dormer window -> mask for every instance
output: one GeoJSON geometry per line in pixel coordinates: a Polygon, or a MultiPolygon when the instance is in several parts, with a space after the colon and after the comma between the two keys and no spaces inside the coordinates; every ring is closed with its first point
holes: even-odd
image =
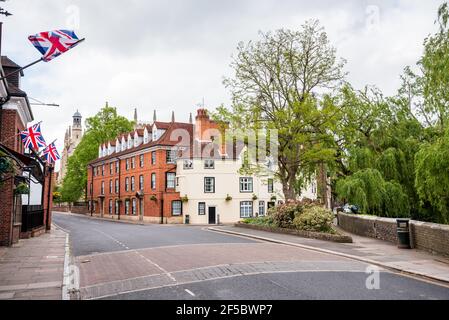
{"type": "Polygon", "coordinates": [[[129,134],[128,139],[128,146],[127,147],[128,149],[132,148],[133,144],[133,140],[129,134]]]}
{"type": "Polygon", "coordinates": [[[125,151],[126,149],[126,145],[127,147],[126,141],[124,137],[122,137],[121,148],[122,151],[125,151]]]}
{"type": "Polygon", "coordinates": [[[152,141],[156,141],[158,140],[158,136],[157,134],[158,130],[156,126],[157,125],[153,125],[152,132],[152,141]]]}
{"type": "Polygon", "coordinates": [[[144,136],[143,141],[144,139],[144,144],[148,143],[149,141],[149,136],[147,128],[145,128],[144,131],[144,136]]]}

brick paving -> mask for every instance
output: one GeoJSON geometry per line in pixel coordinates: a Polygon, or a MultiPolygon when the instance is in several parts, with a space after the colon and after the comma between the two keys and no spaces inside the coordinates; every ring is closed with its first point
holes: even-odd
{"type": "Polygon", "coordinates": [[[30,299],[37,300],[41,299],[48,300],[58,300],[62,298],[62,286],[63,282],[66,234],[60,230],[55,229],[50,232],[34,238],[20,240],[18,244],[8,248],[4,247],[0,247],[0,299],[12,299],[25,300],[30,299]]]}
{"type": "Polygon", "coordinates": [[[81,299],[92,299],[110,296],[125,292],[149,289],[236,276],[273,272],[314,271],[354,271],[365,272],[367,265],[344,258],[283,245],[264,243],[252,244],[213,244],[174,246],[106,253],[77,257],[77,263],[80,269],[81,286],[80,291],[81,299]]]}

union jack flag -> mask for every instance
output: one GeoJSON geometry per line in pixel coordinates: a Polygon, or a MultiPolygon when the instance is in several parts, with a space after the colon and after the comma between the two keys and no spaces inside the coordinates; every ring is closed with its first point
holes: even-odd
{"type": "Polygon", "coordinates": [[[41,155],[45,158],[46,162],[50,164],[55,162],[60,159],[60,156],[58,152],[54,143],[52,143],[46,147],[43,151],[43,155],[41,155]]]}
{"type": "Polygon", "coordinates": [[[42,32],[35,35],[32,35],[28,38],[36,48],[43,55],[42,60],[47,62],[67,51],[77,45],[80,41],[74,32],[69,30],[54,30],[52,31],[42,32]]]}
{"type": "Polygon", "coordinates": [[[40,127],[40,123],[38,123],[34,125],[25,130],[20,132],[20,135],[25,148],[37,150],[41,147],[46,147],[46,143],[42,135],[40,127]]]}

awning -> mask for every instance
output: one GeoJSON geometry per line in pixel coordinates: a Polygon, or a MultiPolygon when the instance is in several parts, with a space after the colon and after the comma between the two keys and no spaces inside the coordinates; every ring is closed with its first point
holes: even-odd
{"type": "Polygon", "coordinates": [[[9,148],[2,144],[0,144],[0,150],[2,151],[10,157],[14,159],[21,166],[24,171],[30,172],[33,177],[41,184],[44,182],[44,175],[39,161],[34,156],[30,156],[19,153],[9,148]]]}

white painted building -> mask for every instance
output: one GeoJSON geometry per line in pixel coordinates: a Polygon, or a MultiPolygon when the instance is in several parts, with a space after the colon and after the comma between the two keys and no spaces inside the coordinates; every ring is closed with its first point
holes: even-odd
{"type": "MultiPolygon", "coordinates": [[[[177,164],[177,190],[183,200],[183,213],[185,217],[189,216],[189,223],[197,224],[234,223],[246,218],[266,215],[268,208],[284,201],[282,186],[271,174],[245,175],[239,174],[242,166],[242,157],[234,159],[178,159],[177,164]]],[[[316,189],[312,186],[302,191],[302,197],[316,199],[316,189]]]]}

